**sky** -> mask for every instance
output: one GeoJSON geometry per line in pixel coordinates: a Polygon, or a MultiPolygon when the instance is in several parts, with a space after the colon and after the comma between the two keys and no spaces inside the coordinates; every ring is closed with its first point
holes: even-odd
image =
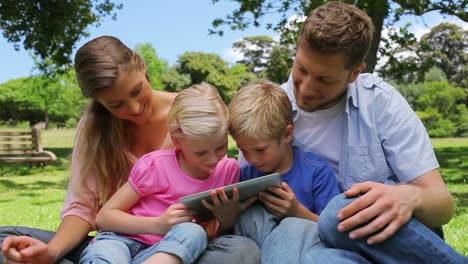
{"type": "MultiPolygon", "coordinates": [[[[126,0],[113,2],[123,4],[123,8],[117,11],[117,20],[112,20],[110,16],[104,18],[102,23],[99,27],[93,26],[88,27],[89,37],[83,37],[76,43],[72,57],[78,48],[88,41],[102,35],[112,35],[117,37],[129,47],[133,49],[136,44],[150,43],[155,47],[159,57],[168,61],[170,66],[177,64],[177,56],[189,51],[199,51],[218,54],[226,61],[233,63],[240,58],[238,53],[232,50],[232,44],[247,36],[267,35],[277,39],[279,34],[271,30],[252,27],[243,31],[233,31],[225,27],[223,37],[208,34],[212,21],[217,18],[223,18],[239,5],[232,1],[222,0],[215,4],[210,0],[126,0]]],[[[4,37],[0,34],[0,84],[9,80],[31,75],[34,64],[29,52],[21,48],[19,52],[15,50],[12,43],[7,42],[4,37]]],[[[443,17],[436,12],[432,12],[421,17],[405,17],[397,26],[408,22],[412,23],[411,31],[419,37],[428,32],[434,26],[444,22],[454,23],[468,30],[468,24],[455,17],[443,17]]],[[[277,22],[280,18],[280,14],[270,14],[264,22],[277,22]]]]}

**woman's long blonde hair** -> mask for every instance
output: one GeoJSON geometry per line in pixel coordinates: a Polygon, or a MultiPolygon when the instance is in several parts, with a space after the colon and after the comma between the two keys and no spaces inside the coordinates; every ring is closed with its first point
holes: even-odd
{"type": "MultiPolygon", "coordinates": [[[[131,125],[130,121],[120,119],[114,116],[101,104],[95,100],[97,93],[114,85],[120,73],[129,71],[133,69],[139,70],[143,61],[141,57],[122,43],[119,39],[109,36],[102,36],[88,42],[77,51],[74,65],[78,82],[83,95],[91,99],[84,109],[83,116],[79,128],[79,153],[82,166],[76,188],[78,194],[85,188],[89,189],[88,183],[88,177],[94,173],[97,177],[94,179],[101,204],[105,203],[118,188],[126,181],[133,166],[133,160],[130,156],[130,148],[132,144],[131,125]]],[[[89,205],[94,212],[100,210],[90,201],[89,205]]]]}

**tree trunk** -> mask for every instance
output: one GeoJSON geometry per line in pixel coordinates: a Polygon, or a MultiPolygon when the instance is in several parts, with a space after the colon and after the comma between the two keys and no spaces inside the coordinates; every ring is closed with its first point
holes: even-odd
{"type": "Polygon", "coordinates": [[[381,33],[382,31],[385,18],[388,16],[389,5],[388,0],[376,0],[374,1],[361,1],[356,5],[360,8],[366,11],[371,18],[375,29],[370,49],[365,61],[367,65],[363,72],[373,72],[377,62],[377,55],[381,37],[381,33]],[[366,2],[368,6],[362,6],[366,2]]]}

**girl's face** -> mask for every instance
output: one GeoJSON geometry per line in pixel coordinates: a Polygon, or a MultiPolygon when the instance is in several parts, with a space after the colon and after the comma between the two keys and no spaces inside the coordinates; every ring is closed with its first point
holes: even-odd
{"type": "Polygon", "coordinates": [[[201,140],[179,137],[173,139],[174,143],[181,151],[182,167],[184,167],[189,171],[184,171],[191,176],[198,175],[203,175],[208,176],[222,158],[227,154],[228,142],[227,135],[221,136],[214,139],[206,140],[201,140]]]}
{"type": "Polygon", "coordinates": [[[143,64],[142,69],[138,70],[133,69],[129,71],[122,71],[116,80],[115,85],[98,93],[96,100],[100,103],[114,115],[119,118],[131,121],[138,124],[142,124],[147,122],[151,119],[152,113],[152,90],[148,81],[145,75],[145,67],[143,64]]]}

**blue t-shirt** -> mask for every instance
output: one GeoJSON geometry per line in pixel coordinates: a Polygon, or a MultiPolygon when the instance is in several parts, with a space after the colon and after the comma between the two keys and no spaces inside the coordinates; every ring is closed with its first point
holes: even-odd
{"type": "MultiPolygon", "coordinates": [[[[333,169],[331,167],[327,162],[311,152],[303,152],[301,149],[294,147],[294,162],[292,167],[289,171],[282,175],[282,180],[290,186],[294,192],[299,202],[314,213],[319,214],[333,197],[340,193],[333,169]]],[[[269,174],[264,172],[259,171],[256,167],[249,163],[245,163],[241,168],[240,176],[242,181],[257,178],[269,174]]]]}

